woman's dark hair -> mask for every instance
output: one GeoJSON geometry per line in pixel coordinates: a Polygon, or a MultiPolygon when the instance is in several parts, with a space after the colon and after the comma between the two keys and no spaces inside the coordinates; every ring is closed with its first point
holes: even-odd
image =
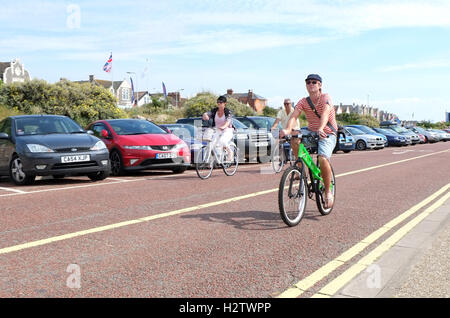
{"type": "Polygon", "coordinates": [[[223,96],[220,96],[217,100],[217,102],[221,102],[226,103],[227,102],[227,98],[226,97],[222,95],[223,96]]]}

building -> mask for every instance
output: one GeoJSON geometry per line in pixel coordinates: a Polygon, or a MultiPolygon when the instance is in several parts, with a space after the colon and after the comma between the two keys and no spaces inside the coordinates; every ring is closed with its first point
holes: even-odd
{"type": "Polygon", "coordinates": [[[21,82],[30,81],[31,79],[29,72],[25,69],[23,64],[21,63],[19,59],[15,59],[10,62],[0,62],[0,80],[7,84],[17,82],[21,82]]]}
{"type": "Polygon", "coordinates": [[[143,106],[143,105],[151,103],[151,97],[147,90],[142,92],[137,92],[137,106],[143,106]]]}
{"type": "Polygon", "coordinates": [[[228,89],[227,92],[226,97],[231,97],[236,99],[240,102],[244,104],[246,104],[250,107],[255,111],[259,113],[262,113],[263,109],[266,107],[267,103],[267,99],[264,98],[256,94],[254,94],[252,90],[249,90],[248,93],[234,93],[232,89],[228,89]]]}
{"type": "Polygon", "coordinates": [[[132,102],[132,94],[131,85],[126,79],[119,81],[112,81],[95,79],[94,75],[89,75],[89,81],[76,81],[76,83],[91,83],[95,85],[101,86],[107,89],[116,97],[118,102],[117,105],[120,108],[130,108],[133,106],[131,102],[132,102]]]}

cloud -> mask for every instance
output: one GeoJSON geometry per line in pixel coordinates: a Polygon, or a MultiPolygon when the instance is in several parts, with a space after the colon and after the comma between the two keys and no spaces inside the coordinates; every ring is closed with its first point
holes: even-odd
{"type": "Polygon", "coordinates": [[[409,70],[421,69],[440,68],[446,68],[450,67],[450,60],[429,60],[431,61],[426,61],[415,63],[410,63],[398,65],[388,66],[378,69],[379,72],[391,72],[409,70]]]}

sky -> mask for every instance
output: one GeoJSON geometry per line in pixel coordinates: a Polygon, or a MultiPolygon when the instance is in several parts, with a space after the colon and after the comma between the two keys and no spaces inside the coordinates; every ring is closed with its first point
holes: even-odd
{"type": "Polygon", "coordinates": [[[406,1],[358,0],[216,0],[119,1],[111,0],[70,1],[30,0],[0,0],[2,26],[0,30],[0,63],[19,58],[32,77],[55,83],[61,78],[72,80],[87,80],[92,73],[97,79],[116,80],[132,77],[138,91],[162,92],[162,81],[169,92],[180,91],[183,98],[191,97],[202,91],[209,91],[219,95],[230,89],[238,93],[246,93],[249,89],[268,100],[268,106],[279,108],[287,97],[295,102],[307,95],[304,80],[309,73],[319,74],[323,79],[323,91],[329,94],[335,105],[363,104],[397,114],[401,120],[423,120],[435,122],[444,120],[446,111],[450,112],[450,0],[406,1]],[[102,68],[112,51],[113,73],[105,73],[102,68]]]}

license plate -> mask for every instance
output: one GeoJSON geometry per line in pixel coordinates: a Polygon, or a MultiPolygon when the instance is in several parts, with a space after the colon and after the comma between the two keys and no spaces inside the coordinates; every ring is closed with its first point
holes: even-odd
{"type": "Polygon", "coordinates": [[[175,153],[157,153],[155,157],[157,159],[163,159],[176,158],[177,156],[177,154],[175,153]]]}
{"type": "Polygon", "coordinates": [[[255,144],[256,147],[261,147],[268,146],[268,142],[258,142],[256,143],[255,144]]]}
{"type": "Polygon", "coordinates": [[[351,146],[353,144],[351,143],[345,143],[345,146],[351,146]]]}
{"type": "Polygon", "coordinates": [[[63,156],[61,157],[61,161],[62,163],[66,163],[81,162],[90,161],[90,155],[72,155],[70,156],[63,156]]]}

